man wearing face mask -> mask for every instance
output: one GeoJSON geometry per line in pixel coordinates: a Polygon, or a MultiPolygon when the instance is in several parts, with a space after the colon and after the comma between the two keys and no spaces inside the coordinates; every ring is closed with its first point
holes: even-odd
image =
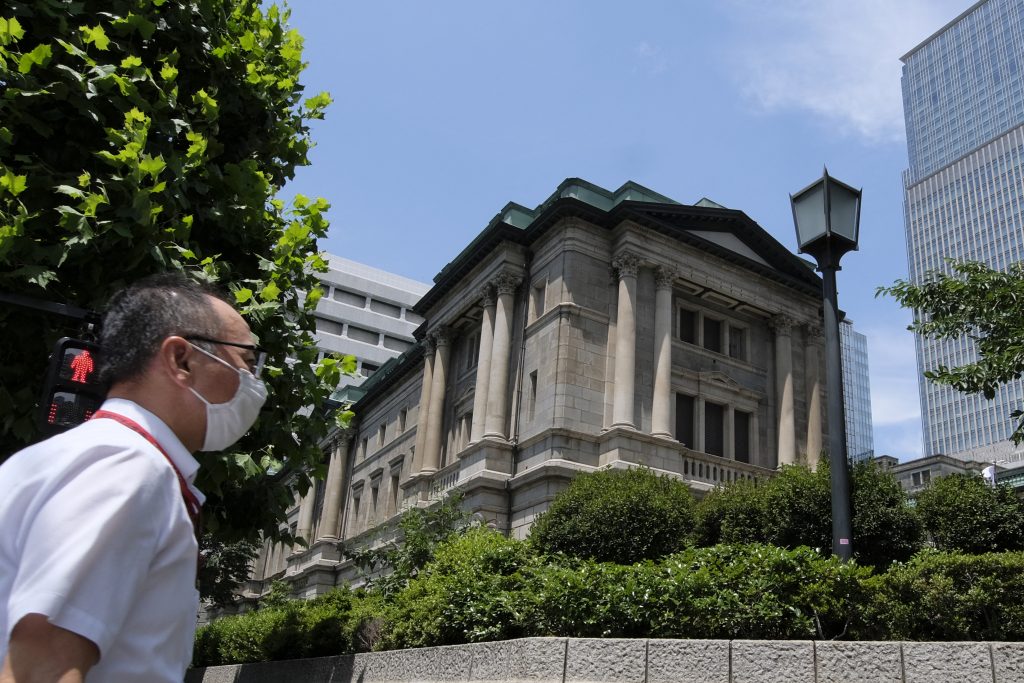
{"type": "Polygon", "coordinates": [[[0,683],[30,681],[181,682],[190,659],[199,600],[195,589],[198,521],[203,495],[193,484],[199,465],[192,452],[224,450],[238,440],[254,423],[268,393],[259,378],[264,356],[244,319],[223,299],[182,276],[165,275],[144,280],[113,297],[104,315],[100,344],[104,354],[100,372],[111,388],[103,407],[87,423],[16,453],[0,469],[0,683]]]}

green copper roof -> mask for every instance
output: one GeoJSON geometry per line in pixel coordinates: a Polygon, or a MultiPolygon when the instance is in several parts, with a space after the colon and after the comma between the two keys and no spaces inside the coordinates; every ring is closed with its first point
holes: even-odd
{"type": "Polygon", "coordinates": [[[499,215],[499,220],[524,230],[548,205],[561,198],[573,198],[605,211],[609,211],[623,201],[635,201],[670,204],[680,204],[674,200],[632,181],[628,181],[615,191],[610,191],[580,178],[569,178],[562,182],[553,194],[548,197],[542,204],[532,210],[515,203],[509,203],[499,215]]]}

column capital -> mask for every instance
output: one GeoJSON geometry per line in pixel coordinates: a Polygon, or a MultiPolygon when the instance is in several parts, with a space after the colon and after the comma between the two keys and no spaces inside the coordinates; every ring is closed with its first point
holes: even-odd
{"type": "Polygon", "coordinates": [[[440,326],[431,332],[430,337],[435,347],[449,346],[455,334],[453,329],[447,326],[440,326]]]}
{"type": "Polygon", "coordinates": [[[665,266],[659,266],[654,270],[656,287],[658,289],[671,288],[678,272],[673,268],[665,266]]]}
{"type": "Polygon", "coordinates": [[[490,283],[493,287],[497,295],[502,295],[513,294],[522,282],[522,278],[507,272],[500,272],[490,283]]]}
{"type": "Polygon", "coordinates": [[[817,324],[805,324],[804,327],[809,342],[823,342],[824,334],[822,326],[817,324]]]}
{"type": "Polygon", "coordinates": [[[792,317],[780,314],[772,317],[770,323],[771,329],[778,335],[791,335],[792,329],[797,323],[792,317]]]}
{"type": "Polygon", "coordinates": [[[432,357],[436,346],[432,334],[427,334],[422,341],[424,349],[424,357],[428,358],[432,357]]]}
{"type": "Polygon", "coordinates": [[[495,306],[496,296],[494,285],[488,283],[481,287],[478,293],[480,299],[480,303],[483,308],[495,306]]]}
{"type": "Polygon", "coordinates": [[[640,258],[635,254],[631,252],[622,252],[613,258],[612,263],[613,268],[617,271],[619,280],[626,277],[636,277],[638,273],[641,263],[640,258]]]}

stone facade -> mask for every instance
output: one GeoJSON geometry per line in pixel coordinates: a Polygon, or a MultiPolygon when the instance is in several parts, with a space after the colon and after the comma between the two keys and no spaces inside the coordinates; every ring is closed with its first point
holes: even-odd
{"type": "Polygon", "coordinates": [[[820,281],[808,264],[790,253],[743,213],[708,203],[682,205],[630,182],[613,193],[572,178],[536,210],[510,204],[441,273],[414,309],[425,321],[416,332],[418,345],[374,374],[355,408],[359,424],[329,442],[327,484],[298,507],[295,526],[311,547],[294,549],[281,571],[256,575],[249,589],[259,594],[274,577],[290,579],[297,595],[315,595],[353,576],[350,566],[339,560],[338,542],[373,546],[393,534],[398,514],[413,506],[427,506],[457,487],[463,492],[466,507],[492,526],[520,538],[575,474],[605,467],[645,466],[684,479],[699,495],[730,480],[767,478],[783,463],[814,463],[826,436],[820,281]]]}

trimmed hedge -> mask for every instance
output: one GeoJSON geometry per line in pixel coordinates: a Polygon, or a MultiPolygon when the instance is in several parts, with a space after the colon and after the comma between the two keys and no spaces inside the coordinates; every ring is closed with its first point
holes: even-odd
{"type": "Polygon", "coordinates": [[[920,553],[909,563],[894,566],[886,573],[871,578],[864,583],[869,599],[863,611],[863,621],[856,631],[857,636],[864,639],[959,641],[1024,641],[1024,551],[976,555],[928,550],[920,553]]]}
{"type": "Polygon", "coordinates": [[[355,593],[344,587],[310,600],[292,600],[283,605],[218,619],[198,629],[193,654],[193,666],[205,666],[348,654],[360,649],[369,649],[361,638],[367,623],[378,617],[381,610],[380,599],[355,593]]]}
{"type": "Polygon", "coordinates": [[[377,594],[339,590],[310,601],[298,601],[216,621],[198,630],[193,664],[199,666],[333,655],[361,651],[456,644],[535,636],[757,639],[950,640],[1024,641],[1024,552],[978,555],[924,551],[907,563],[895,563],[884,573],[822,555],[807,547],[791,549],[756,544],[687,549],[662,560],[625,565],[554,555],[537,555],[529,544],[477,527],[439,545],[434,559],[402,590],[387,602],[377,594]]]}

